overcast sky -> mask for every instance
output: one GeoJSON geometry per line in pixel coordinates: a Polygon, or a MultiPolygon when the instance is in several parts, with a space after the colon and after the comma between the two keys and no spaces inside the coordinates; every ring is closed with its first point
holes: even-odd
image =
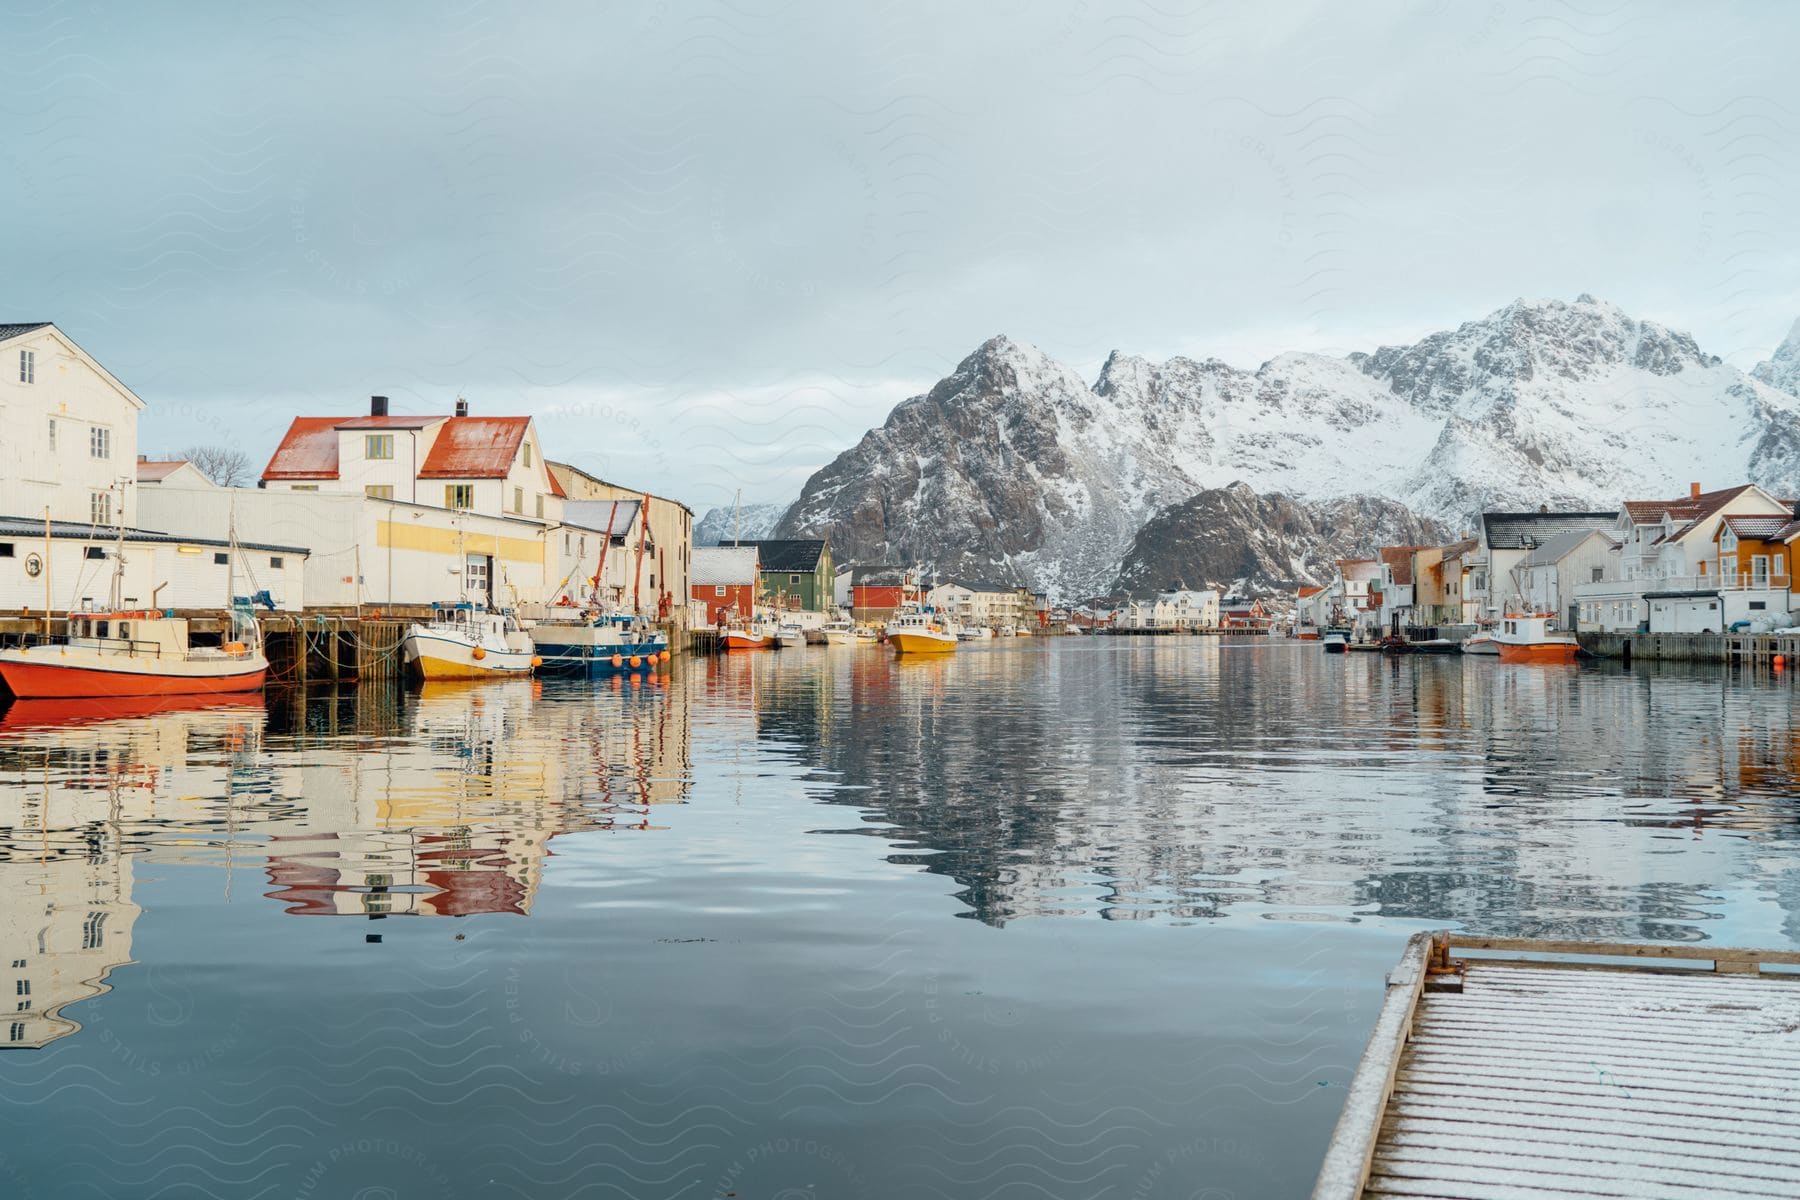
{"type": "Polygon", "coordinates": [[[364,5],[116,5],[49,3],[8,20],[0,141],[0,320],[53,319],[147,400],[142,448],[158,452],[201,440],[240,446],[260,465],[293,414],[362,411],[371,392],[392,395],[396,411],[445,411],[460,392],[478,413],[537,413],[553,455],[697,505],[790,499],[808,475],[995,332],[1033,343],[1090,374],[1110,349],[1255,363],[1280,349],[1360,350],[1478,317],[1516,297],[1594,294],[1695,333],[1705,348],[1749,367],[1800,317],[1800,89],[1792,64],[1800,6],[1786,4],[1240,3],[797,4],[364,5]]]}

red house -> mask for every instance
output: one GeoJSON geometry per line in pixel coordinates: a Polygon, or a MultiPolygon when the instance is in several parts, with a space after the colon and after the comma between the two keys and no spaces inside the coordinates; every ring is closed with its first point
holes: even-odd
{"type": "Polygon", "coordinates": [[[690,572],[691,597],[706,604],[706,624],[717,626],[723,617],[735,616],[747,619],[751,616],[760,584],[760,565],[756,546],[720,546],[716,547],[695,547],[690,572]]]}
{"type": "Polygon", "coordinates": [[[853,619],[860,621],[879,621],[888,619],[903,603],[907,580],[907,570],[899,567],[879,566],[853,569],[851,585],[851,605],[853,619]]]}

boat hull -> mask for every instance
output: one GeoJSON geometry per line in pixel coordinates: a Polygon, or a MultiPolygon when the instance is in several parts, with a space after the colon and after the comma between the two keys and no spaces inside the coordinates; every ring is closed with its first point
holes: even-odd
{"type": "Polygon", "coordinates": [[[648,643],[623,643],[611,646],[539,645],[540,662],[538,674],[595,678],[619,673],[651,669],[665,660],[667,653],[666,642],[648,643]]]}
{"type": "Polygon", "coordinates": [[[742,631],[731,631],[726,633],[724,643],[726,650],[759,650],[773,648],[773,640],[766,635],[750,633],[742,631]]]}
{"type": "Polygon", "coordinates": [[[223,695],[257,691],[264,686],[268,664],[259,654],[238,662],[202,663],[132,663],[123,665],[88,661],[71,662],[54,650],[0,651],[0,676],[14,697],[21,699],[88,699],[120,697],[223,695]],[[147,669],[154,664],[162,670],[147,669]]]}
{"type": "Polygon", "coordinates": [[[897,654],[942,654],[953,653],[957,646],[956,636],[947,634],[935,635],[921,632],[905,631],[899,632],[889,631],[888,636],[889,644],[893,646],[897,654]]]}
{"type": "Polygon", "coordinates": [[[1574,663],[1579,653],[1579,646],[1574,642],[1553,641],[1521,643],[1497,642],[1500,661],[1504,663],[1561,664],[1574,663]]]}
{"type": "Polygon", "coordinates": [[[476,647],[466,641],[427,632],[409,634],[402,640],[405,661],[416,676],[424,680],[462,680],[528,676],[533,668],[534,653],[520,650],[486,650],[479,659],[474,654],[476,647]]]}

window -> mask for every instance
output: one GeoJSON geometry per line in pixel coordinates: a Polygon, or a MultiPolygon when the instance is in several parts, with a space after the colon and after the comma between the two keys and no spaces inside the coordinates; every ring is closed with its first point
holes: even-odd
{"type": "Polygon", "coordinates": [[[585,535],[580,535],[578,538],[578,554],[581,556],[585,556],[585,535]]]}
{"type": "Polygon", "coordinates": [[[9,1040],[13,1042],[19,1042],[24,1040],[25,1034],[25,1024],[18,1022],[14,1022],[10,1026],[9,1040]]]}
{"type": "Polygon", "coordinates": [[[365,495],[370,498],[389,500],[393,499],[393,485],[365,485],[365,495]]]}
{"type": "Polygon", "coordinates": [[[11,558],[15,556],[15,547],[14,543],[0,543],[0,558],[11,558]]]}
{"type": "Polygon", "coordinates": [[[798,585],[802,580],[802,575],[795,573],[790,575],[789,583],[791,584],[798,585]]]}
{"type": "Polygon", "coordinates": [[[97,546],[89,546],[85,548],[84,558],[91,560],[104,559],[106,555],[104,548],[97,546]]]}
{"type": "Polygon", "coordinates": [[[1751,560],[1752,566],[1752,580],[1757,586],[1764,587],[1768,586],[1769,568],[1769,559],[1767,555],[1753,555],[1751,560]]]}
{"type": "Polygon", "coordinates": [[[365,458],[371,460],[391,460],[394,456],[394,434],[370,434],[365,436],[365,458]]]}
{"type": "Polygon", "coordinates": [[[1735,556],[1722,556],[1720,560],[1720,575],[1728,580],[1737,574],[1737,561],[1735,556]]]}
{"type": "Polygon", "coordinates": [[[466,484],[454,484],[445,486],[445,507],[455,509],[468,509],[474,506],[474,486],[466,484]]]}
{"type": "Polygon", "coordinates": [[[727,595],[728,591],[727,587],[724,585],[715,585],[715,597],[723,597],[727,595]]]}
{"type": "Polygon", "coordinates": [[[31,995],[31,985],[29,979],[19,979],[16,985],[16,994],[19,996],[27,996],[31,995]]]}
{"type": "Polygon", "coordinates": [[[523,514],[523,491],[521,487],[515,487],[513,490],[513,511],[518,514],[523,514]]]}
{"type": "Polygon", "coordinates": [[[1720,538],[1720,546],[1722,550],[1727,551],[1735,550],[1738,540],[1731,527],[1727,526],[1721,529],[1720,538]]]}
{"type": "Polygon", "coordinates": [[[565,531],[564,540],[564,550],[563,552],[565,556],[571,553],[571,535],[565,531]]]}
{"type": "Polygon", "coordinates": [[[215,565],[228,565],[229,560],[229,556],[227,552],[214,552],[213,559],[215,565]]]}
{"type": "Polygon", "coordinates": [[[318,492],[320,487],[316,484],[296,484],[292,486],[291,490],[295,492],[318,492]]]}
{"type": "Polygon", "coordinates": [[[91,426],[90,431],[90,456],[97,459],[105,459],[110,458],[110,429],[103,426],[91,426]]]}
{"type": "Polygon", "coordinates": [[[35,350],[21,349],[19,353],[19,379],[21,383],[31,384],[35,382],[35,350]]]}
{"type": "Polygon", "coordinates": [[[535,514],[538,519],[543,519],[545,514],[545,502],[543,494],[538,494],[535,499],[535,514]]]}
{"type": "Polygon", "coordinates": [[[48,419],[48,443],[50,451],[54,452],[57,448],[57,420],[54,416],[48,419]]]}
{"type": "Polygon", "coordinates": [[[532,446],[528,442],[523,445],[523,458],[524,466],[529,467],[533,466],[533,455],[532,446]]]}
{"type": "Polygon", "coordinates": [[[90,494],[90,512],[91,522],[96,525],[107,525],[112,523],[112,494],[108,491],[97,491],[90,494]]]}
{"type": "Polygon", "coordinates": [[[1750,601],[1748,604],[1748,609],[1754,611],[1759,611],[1766,610],[1766,601],[1750,601]]]}
{"type": "Polygon", "coordinates": [[[279,570],[284,568],[284,558],[281,556],[272,556],[269,561],[270,569],[279,570]]]}
{"type": "Polygon", "coordinates": [[[82,949],[87,950],[99,948],[104,944],[104,926],[107,915],[104,911],[89,912],[84,925],[82,949]]]}

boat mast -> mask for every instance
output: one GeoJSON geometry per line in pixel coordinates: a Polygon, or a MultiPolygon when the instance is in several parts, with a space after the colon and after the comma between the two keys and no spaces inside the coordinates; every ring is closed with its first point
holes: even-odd
{"type": "Polygon", "coordinates": [[[44,536],[45,542],[43,562],[43,571],[45,582],[44,634],[47,639],[51,635],[53,602],[52,577],[52,560],[51,509],[46,505],[44,519],[44,536]]]}
{"type": "Polygon", "coordinates": [[[122,477],[109,490],[116,489],[120,495],[120,502],[117,511],[114,515],[116,527],[115,569],[114,567],[111,601],[111,607],[116,613],[122,606],[122,592],[124,568],[124,529],[124,503],[125,489],[122,477]]]}
{"type": "Polygon", "coordinates": [[[602,535],[601,547],[596,571],[590,582],[590,596],[604,612],[603,575],[605,562],[619,502],[616,497],[612,501],[606,528],[602,535]]]}
{"type": "Polygon", "coordinates": [[[643,494],[639,516],[640,534],[634,568],[633,589],[633,617],[642,615],[639,601],[642,572],[642,564],[648,519],[649,498],[648,494],[643,494]]]}

